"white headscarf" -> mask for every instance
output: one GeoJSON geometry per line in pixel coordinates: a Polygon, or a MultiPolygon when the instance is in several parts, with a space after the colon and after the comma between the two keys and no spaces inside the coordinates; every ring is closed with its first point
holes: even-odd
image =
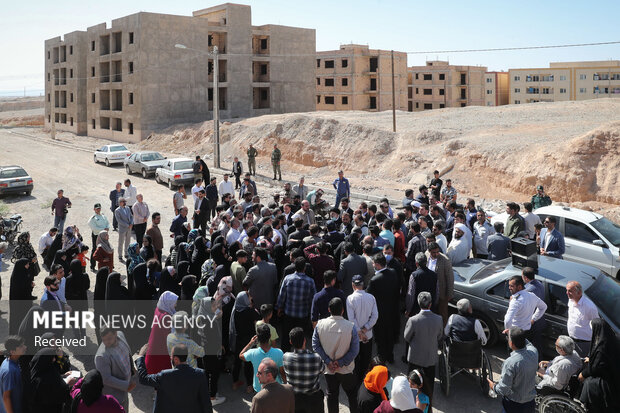
{"type": "Polygon", "coordinates": [[[178,299],[178,295],[170,291],[165,291],[159,298],[159,300],[157,304],[157,308],[161,311],[165,312],[168,314],[172,315],[176,314],[175,305],[178,299]]]}
{"type": "Polygon", "coordinates": [[[390,404],[393,408],[402,411],[404,411],[416,408],[414,397],[412,392],[407,378],[403,376],[397,376],[393,381],[390,404]]]}

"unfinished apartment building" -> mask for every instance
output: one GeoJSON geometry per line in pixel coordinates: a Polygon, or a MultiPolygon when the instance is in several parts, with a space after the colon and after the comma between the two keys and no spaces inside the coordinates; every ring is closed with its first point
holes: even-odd
{"type": "Polygon", "coordinates": [[[508,72],[487,72],[485,75],[485,106],[494,106],[507,105],[509,102],[509,76],[508,72]]]}
{"type": "MultiPolygon", "coordinates": [[[[114,20],[109,27],[104,23],[88,28],[86,32],[79,32],[84,40],[77,59],[82,65],[84,84],[83,90],[84,104],[76,108],[77,113],[83,113],[85,127],[74,132],[124,142],[136,142],[145,138],[152,132],[179,123],[199,122],[213,118],[214,98],[213,88],[214,74],[213,49],[218,48],[219,111],[221,119],[242,118],[275,113],[314,111],[314,74],[315,30],[275,25],[251,26],[251,7],[228,3],[194,12],[191,17],[141,12],[114,20]]],[[[53,51],[60,39],[46,41],[46,53],[53,51]]],[[[51,93],[51,84],[46,82],[46,93],[51,93]]],[[[68,44],[70,35],[66,35],[64,43],[68,44]]],[[[55,63],[49,62],[50,70],[55,63]]]]}
{"type": "Polygon", "coordinates": [[[607,61],[555,62],[553,62],[546,68],[509,69],[510,91],[510,104],[517,104],[544,102],[584,100],[600,98],[620,98],[620,61],[615,60],[607,61]]]}
{"type": "Polygon", "coordinates": [[[480,106],[485,105],[485,74],[488,68],[480,66],[465,66],[451,65],[446,61],[427,61],[425,66],[414,66],[408,68],[408,111],[417,111],[453,107],[462,107],[475,105],[480,106]]]}
{"type": "MultiPolygon", "coordinates": [[[[350,44],[341,46],[339,50],[317,52],[316,60],[316,110],[349,110],[382,111],[392,109],[392,67],[390,51],[369,49],[369,46],[350,44]]],[[[407,101],[406,97],[407,87],[407,54],[402,52],[394,52],[394,59],[395,109],[400,110],[406,110],[407,101]]]]}

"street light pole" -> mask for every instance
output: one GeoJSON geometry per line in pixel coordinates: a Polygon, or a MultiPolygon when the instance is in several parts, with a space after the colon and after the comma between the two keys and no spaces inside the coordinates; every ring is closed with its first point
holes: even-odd
{"type": "Polygon", "coordinates": [[[214,104],[213,107],[213,119],[214,123],[213,127],[214,133],[214,165],[216,168],[220,168],[220,145],[219,122],[219,55],[217,46],[214,46],[212,55],[214,64],[213,67],[214,72],[213,93],[214,104]]]}
{"type": "Polygon", "coordinates": [[[51,130],[51,139],[54,140],[56,139],[55,116],[54,110],[56,101],[55,94],[54,86],[56,81],[56,76],[54,72],[51,87],[51,91],[50,108],[51,130]]]}

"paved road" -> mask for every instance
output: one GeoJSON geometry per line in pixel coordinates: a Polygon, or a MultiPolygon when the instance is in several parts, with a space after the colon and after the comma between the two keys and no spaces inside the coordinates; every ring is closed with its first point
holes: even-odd
{"type": "MultiPolygon", "coordinates": [[[[90,244],[90,232],[85,224],[92,213],[93,203],[100,202],[104,207],[103,211],[110,220],[108,194],[114,187],[115,182],[124,180],[127,176],[123,168],[118,166],[108,168],[101,164],[94,165],[91,153],[56,146],[43,141],[38,141],[10,133],[6,130],[0,130],[0,164],[17,164],[22,166],[34,177],[35,187],[31,196],[7,197],[3,199],[11,211],[22,214],[24,221],[24,230],[31,231],[34,247],[39,238],[54,222],[48,208],[58,189],[62,188],[73,203],[66,224],[75,225],[82,229],[86,243],[90,244]]],[[[453,379],[452,391],[448,399],[443,395],[437,382],[435,389],[435,412],[484,412],[499,411],[501,407],[499,401],[483,397],[475,380],[462,374],[453,379]]],[[[150,207],[151,212],[158,211],[162,214],[162,233],[166,234],[172,215],[172,192],[165,186],[156,184],[153,179],[146,180],[135,174],[131,179],[150,207]]],[[[220,393],[228,398],[226,402],[214,409],[219,412],[237,412],[248,411],[251,399],[243,390],[232,391],[230,374],[222,374],[220,381],[220,393]]],[[[151,411],[153,391],[139,384],[130,397],[130,412],[151,411]]],[[[506,355],[505,344],[499,344],[488,350],[496,379],[502,360],[506,355]]],[[[5,262],[0,274],[3,297],[8,297],[8,292],[11,267],[5,262]]],[[[94,367],[91,357],[77,357],[73,360],[83,371],[94,367]]],[[[2,314],[0,321],[0,342],[7,336],[6,314],[2,314]]],[[[389,369],[393,376],[406,370],[406,365],[399,361],[389,369]]],[[[42,291],[42,274],[36,280],[35,294],[39,295],[42,291]]],[[[404,350],[402,343],[397,346],[396,353],[399,359],[404,350]]],[[[341,394],[341,411],[347,411],[344,395],[341,394]]],[[[117,238],[116,233],[112,232],[111,241],[116,246],[117,238]]],[[[96,351],[93,336],[89,347],[96,351]]],[[[90,273],[92,286],[94,286],[94,274],[90,273]]],[[[171,243],[171,239],[165,238],[167,244],[165,250],[171,243]]]]}

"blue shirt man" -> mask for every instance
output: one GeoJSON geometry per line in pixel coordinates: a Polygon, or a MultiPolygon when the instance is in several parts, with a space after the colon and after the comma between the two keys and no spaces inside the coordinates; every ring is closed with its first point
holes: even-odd
{"type": "Polygon", "coordinates": [[[9,336],[5,342],[5,347],[9,357],[5,359],[0,366],[0,391],[2,396],[0,402],[0,413],[12,412],[13,413],[20,413],[23,411],[22,406],[23,391],[20,368],[19,369],[18,360],[26,351],[26,346],[23,339],[18,336],[9,336]],[[5,402],[6,397],[10,400],[10,406],[6,406],[5,402]]]}
{"type": "Polygon", "coordinates": [[[173,233],[175,237],[183,234],[183,224],[187,223],[187,219],[188,207],[183,206],[180,210],[179,214],[173,219],[169,230],[173,233]]]}
{"type": "Polygon", "coordinates": [[[340,205],[340,200],[343,198],[350,198],[350,185],[348,179],[343,177],[343,172],[342,170],[338,172],[338,178],[333,182],[333,186],[337,193],[335,205],[340,205]]]}

